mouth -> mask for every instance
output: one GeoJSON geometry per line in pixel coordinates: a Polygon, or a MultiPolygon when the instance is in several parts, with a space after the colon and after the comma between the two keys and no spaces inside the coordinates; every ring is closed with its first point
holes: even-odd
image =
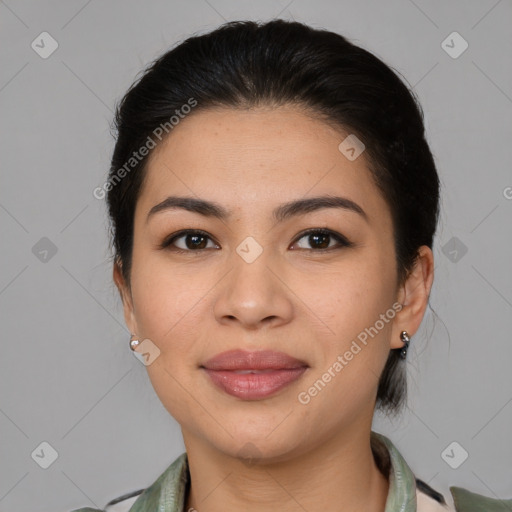
{"type": "Polygon", "coordinates": [[[200,367],[209,376],[209,380],[219,389],[232,396],[246,400],[260,400],[271,396],[299,379],[310,366],[305,363],[282,352],[268,351],[249,352],[238,350],[221,353],[208,361],[200,367]]]}
{"type": "Polygon", "coordinates": [[[245,370],[241,371],[204,369],[210,378],[211,382],[229,395],[246,400],[260,400],[272,396],[282,389],[299,379],[308,367],[299,367],[301,368],[262,371],[260,370],[245,370]]]}
{"type": "Polygon", "coordinates": [[[248,370],[232,370],[233,373],[238,374],[256,374],[267,373],[272,372],[277,370],[271,369],[258,370],[254,369],[250,369],[248,370]]]}

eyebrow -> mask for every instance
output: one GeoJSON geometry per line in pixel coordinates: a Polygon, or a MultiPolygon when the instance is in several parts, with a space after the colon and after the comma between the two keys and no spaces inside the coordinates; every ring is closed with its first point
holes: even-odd
{"type": "MultiPolygon", "coordinates": [[[[277,222],[282,222],[296,216],[305,214],[326,208],[338,208],[357,213],[368,222],[368,217],[364,210],[355,202],[347,198],[336,196],[326,195],[296,200],[282,204],[274,209],[272,213],[273,219],[277,222]]],[[[147,216],[146,223],[154,215],[160,212],[177,209],[181,209],[202,215],[202,216],[216,218],[220,220],[226,220],[231,216],[231,212],[219,204],[214,202],[191,197],[177,196],[169,196],[166,199],[152,207],[147,216]]]]}

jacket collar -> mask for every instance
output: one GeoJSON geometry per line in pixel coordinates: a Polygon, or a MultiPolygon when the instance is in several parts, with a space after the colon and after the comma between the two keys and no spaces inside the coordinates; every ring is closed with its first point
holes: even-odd
{"type": "MultiPolygon", "coordinates": [[[[155,482],[142,493],[132,506],[129,512],[184,512],[186,495],[190,481],[187,453],[185,452],[178,457],[158,478],[155,482]]],[[[385,449],[389,455],[389,490],[385,508],[385,512],[416,512],[416,484],[414,475],[404,459],[390,439],[381,434],[371,431],[372,443],[385,449]]]]}

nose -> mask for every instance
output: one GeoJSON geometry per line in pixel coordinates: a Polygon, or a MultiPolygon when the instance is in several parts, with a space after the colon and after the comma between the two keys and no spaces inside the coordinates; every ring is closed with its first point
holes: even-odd
{"type": "Polygon", "coordinates": [[[214,314],[218,322],[225,325],[237,324],[247,330],[254,330],[272,326],[276,327],[290,322],[294,314],[293,295],[286,283],[286,278],[280,270],[278,263],[266,255],[269,251],[263,250],[262,254],[254,261],[248,262],[235,251],[229,259],[230,271],[220,283],[214,305],[214,314]]]}

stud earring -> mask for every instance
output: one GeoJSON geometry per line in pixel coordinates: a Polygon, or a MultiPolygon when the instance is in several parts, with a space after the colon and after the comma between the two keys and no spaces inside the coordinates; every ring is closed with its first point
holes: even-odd
{"type": "Polygon", "coordinates": [[[140,343],[141,342],[137,339],[135,334],[132,334],[131,336],[129,346],[130,344],[130,349],[134,352],[136,348],[140,343]]]}
{"type": "Polygon", "coordinates": [[[408,346],[409,348],[410,337],[407,331],[402,331],[400,335],[401,340],[404,342],[404,345],[402,349],[401,348],[400,357],[405,360],[407,354],[408,346]]]}

